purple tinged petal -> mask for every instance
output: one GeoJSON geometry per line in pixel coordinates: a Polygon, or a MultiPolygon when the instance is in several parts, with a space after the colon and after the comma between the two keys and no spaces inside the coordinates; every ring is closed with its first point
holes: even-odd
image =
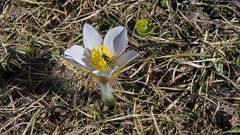
{"type": "Polygon", "coordinates": [[[101,36],[98,32],[94,27],[87,23],[85,23],[83,29],[83,39],[84,47],[91,50],[94,48],[98,48],[97,47],[102,44],[103,40],[101,36]]]}
{"type": "Polygon", "coordinates": [[[67,49],[64,53],[64,58],[75,64],[82,66],[84,68],[89,69],[87,70],[91,70],[93,69],[89,66],[90,64],[85,61],[89,58],[86,58],[85,53],[87,52],[85,52],[86,50],[82,47],[77,45],[73,45],[71,48],[67,49]]]}
{"type": "Polygon", "coordinates": [[[113,69],[111,69],[106,71],[102,71],[96,70],[92,71],[92,73],[99,77],[107,78],[111,78],[112,74],[116,71],[117,67],[117,66],[113,69]]]}
{"type": "Polygon", "coordinates": [[[123,66],[124,66],[133,60],[140,55],[139,54],[139,53],[135,51],[131,50],[132,51],[129,51],[123,54],[116,60],[116,64],[122,67],[123,66]]]}
{"type": "Polygon", "coordinates": [[[113,55],[115,56],[119,56],[125,51],[128,41],[127,33],[127,29],[125,27],[119,26],[117,27],[116,27],[108,31],[104,39],[103,44],[108,47],[108,48],[113,55]]]}

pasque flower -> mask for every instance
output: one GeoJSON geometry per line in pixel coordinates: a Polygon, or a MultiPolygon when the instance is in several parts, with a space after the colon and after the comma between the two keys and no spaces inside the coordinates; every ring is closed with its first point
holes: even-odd
{"type": "Polygon", "coordinates": [[[112,84],[116,78],[119,73],[120,69],[137,57],[139,54],[133,50],[126,52],[125,51],[128,43],[127,30],[125,27],[121,26],[116,27],[108,31],[104,39],[101,36],[94,27],[87,23],[85,23],[83,29],[83,39],[84,47],[75,45],[68,49],[64,53],[64,57],[71,62],[80,66],[90,71],[97,78],[97,82],[100,87],[102,96],[102,100],[105,102],[114,100],[112,94],[113,90],[112,88],[112,84]]]}

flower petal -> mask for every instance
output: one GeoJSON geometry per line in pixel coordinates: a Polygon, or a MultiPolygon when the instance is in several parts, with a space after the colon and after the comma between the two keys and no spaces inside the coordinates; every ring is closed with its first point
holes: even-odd
{"type": "Polygon", "coordinates": [[[140,55],[139,54],[139,53],[135,51],[131,50],[132,51],[129,51],[120,56],[116,61],[116,64],[120,66],[124,66],[133,60],[140,55]]]}
{"type": "Polygon", "coordinates": [[[92,73],[99,77],[111,78],[112,74],[115,72],[118,67],[113,68],[115,69],[111,69],[107,71],[102,71],[96,70],[92,71],[92,73]]]}
{"type": "Polygon", "coordinates": [[[94,27],[87,23],[85,23],[83,29],[83,39],[84,47],[89,49],[92,50],[92,48],[96,48],[100,45],[101,45],[103,40],[101,36],[98,32],[94,27]]]}
{"type": "Polygon", "coordinates": [[[71,48],[67,49],[64,53],[64,58],[75,64],[79,65],[89,70],[93,70],[92,69],[89,65],[90,64],[85,61],[88,61],[84,59],[87,59],[85,55],[85,51],[87,51],[82,47],[77,45],[73,45],[71,48]]]}
{"type": "Polygon", "coordinates": [[[127,29],[125,27],[119,26],[117,27],[116,27],[108,31],[104,39],[103,44],[107,46],[111,53],[115,56],[120,56],[125,50],[128,42],[127,33],[127,29]]]}

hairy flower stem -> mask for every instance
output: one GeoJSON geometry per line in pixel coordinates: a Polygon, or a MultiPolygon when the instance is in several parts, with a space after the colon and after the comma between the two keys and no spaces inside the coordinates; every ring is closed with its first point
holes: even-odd
{"type": "Polygon", "coordinates": [[[102,100],[102,101],[108,105],[110,105],[114,104],[113,90],[111,84],[112,86],[112,83],[106,80],[108,79],[105,78],[101,78],[101,79],[98,84],[99,84],[101,90],[102,100]]]}

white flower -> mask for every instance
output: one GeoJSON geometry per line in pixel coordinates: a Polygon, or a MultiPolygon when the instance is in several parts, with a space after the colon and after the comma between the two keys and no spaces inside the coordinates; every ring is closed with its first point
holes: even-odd
{"type": "Polygon", "coordinates": [[[112,83],[115,79],[120,69],[137,57],[139,54],[134,51],[129,51],[124,53],[128,42],[127,33],[127,28],[120,26],[116,27],[108,31],[104,39],[101,36],[94,27],[87,23],[85,23],[83,29],[83,39],[84,47],[75,45],[68,49],[64,53],[64,57],[68,60],[86,69],[91,71],[98,79],[98,83],[101,89],[102,99],[104,102],[108,101],[112,101],[113,97],[112,93],[113,91],[112,87],[112,83]]]}

